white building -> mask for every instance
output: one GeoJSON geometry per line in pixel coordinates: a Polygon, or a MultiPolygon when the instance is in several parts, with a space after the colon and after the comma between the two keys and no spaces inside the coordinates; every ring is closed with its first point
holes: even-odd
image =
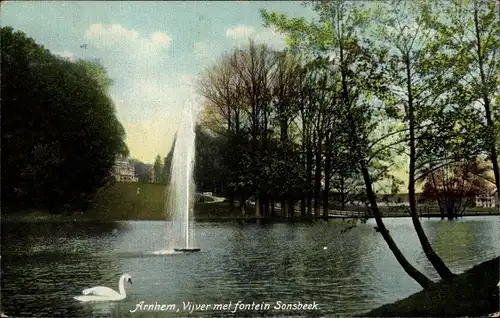
{"type": "Polygon", "coordinates": [[[129,162],[128,160],[124,159],[117,159],[113,168],[113,174],[115,177],[117,182],[138,182],[138,178],[135,175],[135,169],[134,165],[129,162]]]}
{"type": "Polygon", "coordinates": [[[496,197],[497,189],[494,189],[482,195],[480,195],[475,197],[475,201],[476,207],[496,207],[496,197]]]}

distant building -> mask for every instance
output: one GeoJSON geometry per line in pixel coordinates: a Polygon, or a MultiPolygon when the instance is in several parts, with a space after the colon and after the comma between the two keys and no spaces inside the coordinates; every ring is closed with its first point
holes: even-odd
{"type": "Polygon", "coordinates": [[[488,207],[486,208],[496,207],[496,197],[497,189],[492,189],[494,190],[489,191],[484,194],[475,197],[475,203],[476,207],[488,207]]]}
{"type": "Polygon", "coordinates": [[[118,158],[115,162],[115,164],[113,168],[113,174],[115,177],[117,182],[138,182],[138,178],[135,175],[135,168],[133,164],[129,162],[129,160],[122,158],[118,158]]]}

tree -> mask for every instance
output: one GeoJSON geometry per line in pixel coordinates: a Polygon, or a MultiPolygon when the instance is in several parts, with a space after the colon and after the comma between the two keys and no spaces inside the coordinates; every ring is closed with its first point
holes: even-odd
{"type": "Polygon", "coordinates": [[[3,204],[21,204],[27,207],[36,207],[53,209],[70,208],[86,208],[98,188],[111,180],[111,169],[117,156],[129,154],[124,141],[125,131],[115,116],[115,108],[108,91],[111,83],[103,67],[93,62],[85,61],[72,62],[55,56],[24,34],[9,27],[2,27],[1,32],[2,65],[1,84],[2,112],[2,146],[4,155],[2,159],[3,204]]]}
{"type": "MultiPolygon", "coordinates": [[[[454,275],[433,249],[425,233],[418,217],[415,187],[417,169],[416,165],[419,159],[419,132],[426,129],[434,123],[437,116],[443,116],[447,110],[448,101],[446,97],[446,92],[451,83],[444,76],[448,70],[443,67],[434,67],[438,62],[439,54],[430,57],[426,54],[434,48],[431,38],[433,35],[431,30],[426,30],[423,22],[416,11],[416,6],[402,1],[392,1],[390,12],[381,19],[379,35],[388,46],[395,49],[389,51],[389,73],[392,84],[391,90],[393,99],[387,102],[388,107],[399,106],[400,110],[395,112],[391,110],[394,119],[399,120],[408,128],[408,136],[402,136],[402,141],[408,142],[409,154],[408,188],[409,198],[409,206],[413,224],[425,254],[442,278],[447,278],[454,275]]],[[[433,126],[443,131],[448,131],[442,126],[433,126]]],[[[429,150],[421,147],[422,153],[429,150]]]]}
{"type": "Polygon", "coordinates": [[[153,171],[152,166],[141,161],[136,159],[131,159],[130,162],[134,165],[135,173],[138,177],[138,181],[142,183],[150,183],[152,180],[153,175],[153,171]]]}
{"type": "Polygon", "coordinates": [[[223,182],[225,176],[225,172],[223,168],[223,154],[221,150],[223,139],[206,130],[199,125],[197,125],[195,130],[196,136],[195,144],[196,146],[196,153],[194,178],[197,184],[198,191],[208,191],[218,193],[224,193],[223,182]]]}
{"type": "Polygon", "coordinates": [[[250,41],[248,46],[223,56],[217,63],[205,73],[199,84],[199,91],[205,98],[205,123],[210,130],[218,135],[223,155],[224,176],[231,202],[233,202],[233,196],[238,196],[242,209],[248,197],[255,196],[257,216],[274,214],[274,202],[281,199],[285,214],[290,214],[286,206],[291,206],[297,187],[274,173],[289,166],[289,161],[296,161],[298,154],[294,147],[293,125],[296,114],[295,110],[299,101],[294,95],[300,84],[300,62],[298,58],[284,52],[276,52],[264,45],[258,45],[250,41]]]}
{"type": "Polygon", "coordinates": [[[500,59],[500,26],[498,22],[499,1],[471,0],[463,2],[456,1],[446,2],[428,1],[423,10],[425,21],[430,27],[435,29],[439,40],[439,46],[448,53],[443,55],[443,60],[451,66],[457,88],[455,95],[456,102],[461,106],[468,109],[471,114],[481,119],[475,122],[485,134],[481,137],[484,142],[484,150],[488,153],[493,169],[497,191],[497,206],[500,206],[500,173],[498,153],[500,111],[499,102],[495,103],[495,95],[498,101],[500,73],[499,63],[500,59]],[[444,12],[446,19],[441,16],[435,12],[444,12]]]}
{"type": "Polygon", "coordinates": [[[161,156],[158,154],[155,159],[155,161],[153,165],[153,169],[155,177],[155,183],[163,183],[165,178],[165,177],[163,174],[164,170],[163,169],[164,165],[162,161],[161,156]]]}
{"type": "Polygon", "coordinates": [[[439,207],[442,218],[446,215],[448,219],[452,219],[462,214],[467,206],[473,201],[476,196],[488,193],[487,178],[486,173],[490,169],[482,165],[476,160],[463,161],[449,166],[443,167],[437,170],[432,170],[425,176],[423,190],[421,197],[422,199],[435,201],[439,207]]]}
{"type": "Polygon", "coordinates": [[[240,204],[243,214],[246,198],[246,192],[242,183],[236,181],[237,175],[242,175],[238,172],[242,167],[240,155],[237,150],[243,150],[238,147],[230,147],[231,143],[240,139],[243,135],[241,131],[243,124],[244,116],[241,84],[239,86],[239,80],[234,70],[230,65],[231,55],[228,54],[221,57],[216,64],[205,72],[198,83],[198,90],[205,100],[204,115],[202,119],[204,127],[218,134],[221,139],[221,146],[219,150],[223,153],[222,157],[223,175],[219,177],[224,181],[224,194],[228,196],[230,204],[230,210],[233,211],[235,196],[239,193],[240,204]]]}
{"type": "MultiPolygon", "coordinates": [[[[163,163],[158,165],[157,166],[160,171],[161,169],[161,172],[158,180],[156,181],[159,183],[165,184],[169,184],[171,180],[171,174],[173,158],[176,143],[177,139],[177,133],[174,137],[174,139],[170,149],[166,156],[166,157],[163,158],[163,163]]],[[[158,160],[158,157],[155,159],[158,160]]]]}
{"type": "Polygon", "coordinates": [[[345,117],[348,125],[350,150],[355,156],[364,180],[372,211],[377,224],[377,229],[386,241],[396,258],[407,273],[425,288],[433,285],[431,281],[408,262],[397,246],[383,223],[381,214],[378,208],[375,194],[372,187],[372,181],[368,167],[368,153],[362,149],[367,149],[366,131],[369,126],[366,120],[370,113],[367,103],[358,103],[359,99],[365,97],[364,93],[372,89],[380,88],[381,75],[380,64],[377,58],[384,58],[385,50],[378,51],[371,47],[364,46],[356,32],[365,27],[368,20],[367,12],[354,5],[344,1],[322,2],[312,2],[314,9],[320,17],[317,23],[308,23],[303,19],[290,19],[284,14],[269,13],[262,10],[262,14],[266,25],[275,25],[280,31],[288,33],[288,44],[297,49],[304,47],[317,52],[333,51],[334,56],[337,60],[340,73],[340,81],[342,103],[345,110],[345,117]]]}

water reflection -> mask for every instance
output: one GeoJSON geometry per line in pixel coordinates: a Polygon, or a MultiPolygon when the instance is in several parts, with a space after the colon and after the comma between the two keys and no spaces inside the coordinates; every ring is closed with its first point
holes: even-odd
{"type": "Polygon", "coordinates": [[[440,221],[434,220],[432,226],[426,226],[426,232],[433,244],[434,248],[438,251],[440,256],[445,259],[447,264],[453,264],[460,272],[470,267],[470,263],[476,263],[480,262],[484,256],[480,256],[476,251],[484,249],[486,254],[492,258],[500,254],[499,237],[500,230],[497,222],[485,222],[481,219],[474,219],[468,220],[463,218],[455,221],[440,221]],[[467,255],[467,260],[462,256],[467,255]]]}
{"type": "MultiPolygon", "coordinates": [[[[51,316],[92,317],[128,316],[138,302],[175,304],[182,309],[182,302],[191,301],[210,304],[242,301],[246,303],[284,301],[305,303],[315,301],[320,304],[319,315],[356,315],[382,304],[397,300],[420,290],[420,286],[406,275],[379,234],[373,230],[374,223],[361,224],[346,233],[339,233],[346,225],[339,221],[322,221],[308,224],[278,224],[198,223],[196,233],[201,253],[164,256],[153,256],[150,252],[164,249],[168,243],[165,238],[166,222],[132,222],[116,224],[2,224],[2,257],[1,280],[3,309],[10,316],[51,316]],[[118,303],[96,304],[78,303],[71,298],[85,288],[101,284],[116,289],[118,278],[124,271],[132,275],[134,283],[127,291],[127,300],[118,303]]],[[[500,254],[498,244],[498,217],[478,217],[449,222],[423,220],[423,225],[432,245],[453,271],[459,272],[500,254]]],[[[410,218],[385,219],[387,226],[404,254],[417,268],[433,278],[438,278],[422,252],[410,218]]],[[[171,317],[174,313],[142,313],[146,317],[171,317]]],[[[256,316],[251,312],[239,312],[239,315],[256,316]]],[[[267,315],[278,315],[277,311],[269,311],[267,315]]],[[[199,312],[194,315],[206,316],[206,312],[199,312]]]]}
{"type": "Polygon", "coordinates": [[[1,274],[2,302],[3,310],[13,316],[109,316],[112,311],[112,306],[100,307],[95,313],[93,307],[83,307],[76,304],[72,297],[78,294],[84,289],[98,284],[115,282],[118,269],[116,262],[106,252],[118,231],[125,228],[114,223],[85,225],[71,223],[30,223],[15,226],[11,224],[2,224],[2,261],[1,274]]]}

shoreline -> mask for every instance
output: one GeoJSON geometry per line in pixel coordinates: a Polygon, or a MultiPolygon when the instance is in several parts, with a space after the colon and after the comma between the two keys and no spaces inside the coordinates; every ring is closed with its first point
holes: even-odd
{"type": "Polygon", "coordinates": [[[443,280],[439,281],[432,287],[427,290],[423,290],[398,301],[383,305],[362,315],[362,317],[452,317],[462,317],[467,316],[471,317],[486,316],[499,310],[499,288],[497,285],[499,281],[499,273],[500,257],[496,257],[482,263],[478,264],[448,280],[443,280]]]}
{"type": "MultiPolygon", "coordinates": [[[[2,213],[0,219],[2,223],[17,222],[109,222],[132,221],[167,221],[165,215],[157,214],[142,216],[138,215],[132,216],[126,216],[122,215],[118,216],[99,217],[90,212],[89,213],[79,212],[71,212],[51,213],[45,210],[23,210],[10,213],[2,213]]],[[[230,214],[224,215],[221,213],[212,214],[198,213],[195,212],[194,221],[204,222],[231,221],[254,221],[277,222],[307,222],[325,220],[351,220],[364,219],[359,217],[337,216],[321,217],[305,216],[296,216],[292,218],[274,217],[269,217],[250,215],[230,214]]],[[[498,213],[473,213],[465,213],[457,218],[480,216],[492,216],[490,217],[500,216],[498,213]]],[[[441,214],[432,214],[430,215],[420,216],[420,219],[441,219],[441,214]]],[[[407,214],[398,214],[394,215],[386,215],[382,218],[399,218],[412,217],[407,214]]],[[[209,206],[215,206],[216,204],[206,202],[200,205],[209,206]]]]}
{"type": "MultiPolygon", "coordinates": [[[[48,209],[24,208],[17,206],[3,206],[1,218],[3,222],[101,222],[144,220],[142,221],[163,221],[169,219],[169,213],[165,212],[167,205],[166,197],[169,193],[168,186],[161,184],[127,183],[116,183],[111,186],[104,188],[96,194],[92,202],[84,212],[78,209],[62,211],[52,211],[48,209]],[[141,189],[138,195],[137,189],[141,189]]],[[[234,209],[230,211],[230,204],[227,198],[200,193],[196,193],[194,197],[194,221],[205,222],[217,221],[258,222],[310,222],[314,220],[325,220],[335,219],[347,221],[356,219],[365,220],[367,208],[365,206],[349,205],[343,207],[333,204],[329,204],[329,217],[315,217],[311,215],[301,216],[299,208],[295,207],[293,218],[278,216],[282,212],[280,206],[275,206],[276,216],[255,216],[256,208],[253,204],[245,204],[246,215],[242,215],[239,202],[234,202],[234,209]]],[[[381,202],[380,211],[383,218],[398,218],[411,217],[405,207],[386,207],[381,202]]],[[[499,216],[500,212],[493,208],[487,208],[469,207],[459,218],[473,216],[499,216]]],[[[438,209],[421,207],[418,211],[421,219],[430,218],[442,219],[438,209]]]]}

